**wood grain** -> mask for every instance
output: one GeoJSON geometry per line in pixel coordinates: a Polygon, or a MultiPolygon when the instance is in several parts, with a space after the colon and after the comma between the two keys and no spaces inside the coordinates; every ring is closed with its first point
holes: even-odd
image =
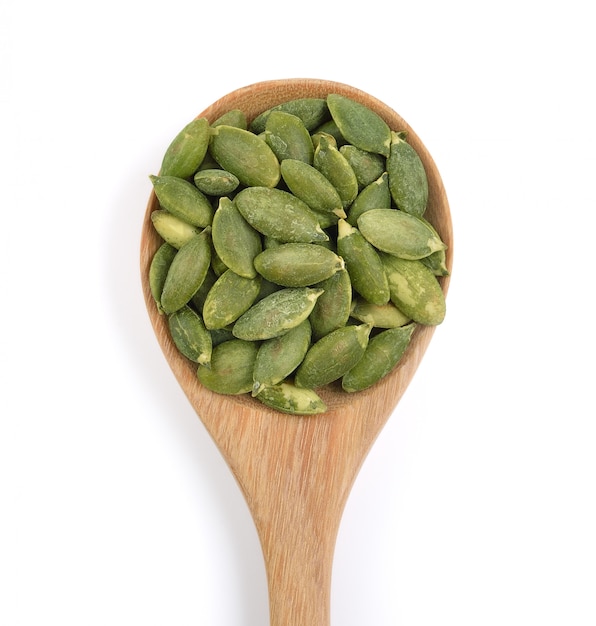
{"type": "MultiPolygon", "coordinates": [[[[333,553],[342,512],[354,480],[369,450],[412,379],[436,328],[419,326],[400,365],[385,379],[370,389],[354,394],[347,394],[332,384],[320,391],[330,410],[321,416],[301,417],[284,415],[271,410],[249,397],[234,397],[217,395],[201,387],[196,378],[196,366],[180,356],[170,338],[165,318],[158,314],[149,290],[148,273],[151,258],[161,241],[151,225],[150,214],[158,205],[155,196],[151,192],[142,228],[141,253],[141,277],[147,309],[157,338],[175,376],[233,473],[247,501],[259,535],[267,570],[271,626],[328,626],[330,617],[330,594],[333,553]]],[[[394,130],[408,130],[408,141],[415,147],[424,162],[429,180],[429,203],[425,217],[431,221],[447,245],[447,268],[452,269],[453,235],[448,202],[441,178],[432,158],[412,128],[390,107],[364,92],[348,85],[319,79],[288,79],[253,84],[226,95],[198,115],[212,121],[233,107],[244,110],[249,120],[275,104],[300,97],[323,97],[332,92],[346,95],[376,110],[394,130]]],[[[447,293],[450,277],[441,278],[442,289],[447,293]]]]}

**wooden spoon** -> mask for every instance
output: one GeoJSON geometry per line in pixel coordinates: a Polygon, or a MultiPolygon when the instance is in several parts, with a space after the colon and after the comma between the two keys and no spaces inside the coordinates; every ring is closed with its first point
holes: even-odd
{"type": "MultiPolygon", "coordinates": [[[[319,391],[329,408],[325,414],[309,417],[285,415],[269,409],[249,396],[221,396],[204,389],[196,379],[196,365],[181,356],[170,338],[165,317],[158,314],[149,288],[148,273],[151,259],[161,240],[151,225],[150,214],[159,205],[152,191],[143,223],[141,249],[141,272],[144,295],[150,319],[161,347],[179,383],[231,469],[245,497],[254,520],[264,555],[268,584],[271,626],[328,626],[330,618],[330,595],[333,554],[341,515],[354,480],[370,448],[409,384],[433,335],[434,327],[417,327],[407,351],[397,368],[386,378],[370,389],[350,395],[333,385],[319,391]]],[[[452,226],[448,202],[440,176],[430,155],[416,134],[398,114],[377,99],[353,87],[331,81],[311,79],[290,79],[263,82],[244,87],[221,98],[199,115],[213,121],[230,109],[242,109],[250,121],[259,113],[281,102],[302,97],[324,97],[329,93],[339,93],[361,102],[379,113],[393,130],[408,130],[408,140],[416,149],[424,162],[429,180],[429,202],[425,217],[431,221],[447,246],[447,267],[452,270],[452,226]]],[[[440,278],[443,291],[447,292],[449,277],[440,278]]]]}

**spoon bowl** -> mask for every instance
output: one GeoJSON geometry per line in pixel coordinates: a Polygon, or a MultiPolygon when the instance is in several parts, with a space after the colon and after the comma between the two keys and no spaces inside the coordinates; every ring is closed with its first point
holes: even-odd
{"type": "MultiPolygon", "coordinates": [[[[376,385],[363,391],[349,394],[332,384],[317,391],[328,407],[325,413],[308,417],[283,414],[267,407],[247,394],[240,396],[218,395],[201,386],[196,377],[196,366],[179,353],[170,337],[165,316],[159,314],[149,288],[149,267],[154,253],[162,242],[152,225],[150,215],[159,205],[152,190],[143,222],[140,257],[143,292],[150,320],[161,348],[178,382],[230,468],[249,506],[261,543],[267,574],[271,626],[328,626],[330,619],[330,595],[333,554],[340,521],[349,492],[366,455],[408,386],[431,340],[435,327],[418,325],[405,354],[396,368],[376,385]]],[[[305,97],[325,98],[329,93],[337,93],[361,102],[378,113],[394,131],[406,130],[409,142],[417,151],[425,166],[429,183],[429,198],[425,218],[431,222],[447,246],[446,267],[451,270],[453,250],[453,235],[449,206],[441,178],[432,158],[414,131],[399,115],[384,103],[357,88],[331,81],[315,79],[269,80],[247,86],[222,97],[198,115],[212,122],[230,109],[242,109],[250,121],[260,113],[282,102],[305,97]]],[[[439,279],[444,293],[448,291],[449,275],[439,279]]]]}

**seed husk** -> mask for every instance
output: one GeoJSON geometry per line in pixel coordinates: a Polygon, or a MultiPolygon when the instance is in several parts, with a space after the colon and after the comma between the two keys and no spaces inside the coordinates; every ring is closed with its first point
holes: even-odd
{"type": "Polygon", "coordinates": [[[385,330],[371,338],[362,357],[355,366],[342,377],[342,388],[348,392],[357,392],[368,388],[378,382],[394,369],[404,354],[410,342],[416,324],[385,330]]]}
{"type": "Polygon", "coordinates": [[[263,251],[254,258],[254,265],[259,274],[271,282],[286,287],[304,287],[313,285],[328,278],[345,266],[343,259],[332,251],[320,245],[308,243],[286,243],[263,251]]]}

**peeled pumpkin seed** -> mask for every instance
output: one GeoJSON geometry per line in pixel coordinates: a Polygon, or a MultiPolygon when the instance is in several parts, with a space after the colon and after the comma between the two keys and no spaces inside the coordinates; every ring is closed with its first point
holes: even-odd
{"type": "Polygon", "coordinates": [[[217,210],[215,212],[212,225],[212,235],[213,245],[218,256],[225,265],[239,275],[248,278],[256,277],[256,270],[254,266],[254,259],[262,250],[261,236],[244,218],[233,201],[226,197],[222,197],[219,201],[217,210]]]}
{"type": "Polygon", "coordinates": [[[252,372],[257,352],[257,346],[254,342],[232,339],[219,344],[213,348],[211,358],[210,367],[199,366],[197,370],[197,378],[205,387],[217,393],[228,395],[237,395],[250,393],[252,388],[252,372]]]}
{"type": "Polygon", "coordinates": [[[279,189],[256,186],[244,189],[237,194],[234,199],[236,206],[242,215],[251,226],[264,235],[285,243],[295,242],[304,243],[326,241],[330,238],[322,229],[316,217],[307,204],[290,193],[279,189]]]}
{"type": "Polygon", "coordinates": [[[208,292],[202,309],[203,321],[208,329],[219,329],[227,327],[234,322],[251,307],[259,295],[261,278],[257,275],[253,278],[245,278],[228,269],[217,280],[208,292]]]}
{"type": "Polygon", "coordinates": [[[190,224],[172,214],[164,209],[158,209],[151,212],[151,218],[153,226],[158,233],[162,238],[176,249],[180,248],[193,237],[201,231],[201,229],[190,224]]]}
{"type": "Polygon", "coordinates": [[[199,170],[194,176],[194,184],[200,191],[208,195],[217,196],[224,196],[233,192],[239,185],[239,181],[237,177],[230,172],[220,169],[209,168],[199,170]]]}
{"type": "Polygon", "coordinates": [[[177,251],[175,247],[164,241],[155,253],[151,261],[149,271],[149,280],[150,290],[159,312],[163,313],[161,302],[161,296],[168,270],[177,251]]]}
{"type": "Polygon", "coordinates": [[[280,168],[283,179],[291,192],[307,204],[312,211],[323,213],[331,212],[340,217],[346,217],[342,200],[337,190],[327,178],[318,170],[310,164],[295,159],[287,159],[281,162],[280,168]]]}
{"type": "Polygon", "coordinates": [[[245,114],[242,110],[236,109],[232,109],[221,116],[212,123],[211,126],[214,127],[223,125],[232,126],[246,130],[248,126],[247,123],[247,119],[245,114]]]}
{"type": "Polygon", "coordinates": [[[351,370],[342,377],[342,388],[348,392],[356,392],[370,387],[386,376],[397,364],[404,354],[410,342],[416,324],[409,325],[383,331],[370,339],[362,357],[351,370]]]}
{"type": "Polygon", "coordinates": [[[327,406],[317,393],[311,389],[298,388],[294,384],[287,382],[283,382],[276,385],[263,387],[257,396],[257,399],[266,405],[280,412],[296,415],[313,415],[323,413],[327,410],[327,406]]]}
{"type": "Polygon", "coordinates": [[[362,357],[366,348],[371,328],[368,324],[361,324],[342,327],[326,335],[315,343],[309,350],[296,372],[294,379],[296,386],[314,389],[328,384],[340,378],[352,368],[362,357]]]}
{"type": "Polygon", "coordinates": [[[391,295],[391,301],[406,315],[413,321],[426,325],[439,325],[445,317],[446,306],[443,292],[437,279],[430,269],[418,260],[406,260],[385,253],[381,255],[387,276],[391,295]]]}
{"type": "Polygon", "coordinates": [[[166,150],[161,164],[160,175],[165,176],[174,176],[182,178],[188,178],[193,175],[203,160],[208,148],[210,136],[210,127],[207,118],[199,118],[190,122],[178,133],[166,150]]]}
{"type": "Polygon", "coordinates": [[[418,154],[414,149],[405,139],[403,133],[392,132],[392,137],[390,153],[387,159],[387,170],[389,178],[389,185],[392,197],[398,208],[407,213],[420,217],[425,213],[428,197],[428,181],[423,164],[418,154]]]}
{"type": "Polygon", "coordinates": [[[250,129],[253,133],[258,134],[264,132],[267,120],[272,111],[283,111],[297,116],[303,123],[309,132],[311,132],[329,118],[329,113],[325,99],[319,98],[298,98],[280,104],[265,111],[257,116],[250,124],[250,129]]]}
{"type": "Polygon", "coordinates": [[[313,333],[313,338],[317,340],[333,331],[346,325],[350,316],[352,301],[352,287],[349,275],[346,268],[337,272],[332,276],[314,286],[323,290],[316,303],[309,317],[313,333]]]}
{"type": "Polygon", "coordinates": [[[386,161],[382,155],[362,150],[350,144],[345,144],[339,148],[340,153],[345,157],[355,174],[358,182],[359,188],[363,188],[379,178],[385,170],[386,161]]]}
{"type": "Polygon", "coordinates": [[[221,167],[235,175],[243,185],[252,186],[275,187],[280,179],[279,161],[267,143],[249,131],[231,126],[222,125],[213,128],[209,148],[211,154],[221,167]]]}
{"type": "Polygon", "coordinates": [[[353,226],[357,226],[357,221],[361,214],[372,209],[391,209],[391,199],[388,182],[388,176],[386,172],[383,172],[380,177],[365,187],[361,190],[348,210],[347,217],[347,221],[353,226]]]}
{"type": "Polygon", "coordinates": [[[408,317],[391,302],[381,305],[372,304],[361,298],[357,298],[353,303],[350,315],[355,319],[367,323],[376,328],[394,328],[403,326],[412,320],[408,317]]]}
{"type": "Polygon", "coordinates": [[[304,243],[287,243],[265,250],[255,257],[254,265],[259,274],[271,282],[286,287],[304,287],[313,285],[328,278],[345,267],[344,260],[332,251],[316,244],[304,243]]]}
{"type": "Polygon", "coordinates": [[[415,260],[425,257],[438,250],[445,249],[445,245],[438,236],[426,223],[415,216],[396,209],[374,209],[365,212],[357,220],[358,227],[363,236],[376,248],[404,259],[415,260]]]}
{"type": "Polygon", "coordinates": [[[207,198],[196,186],[184,179],[172,176],[149,176],[157,198],[161,207],[186,222],[194,226],[203,228],[211,224],[214,211],[210,202],[207,198]]]}
{"type": "Polygon", "coordinates": [[[212,342],[210,333],[206,329],[202,319],[193,309],[186,305],[172,313],[168,318],[168,326],[173,340],[178,350],[186,357],[192,361],[209,367],[211,358],[212,348],[212,342]]]}
{"type": "Polygon", "coordinates": [[[161,297],[161,305],[165,313],[172,313],[187,304],[200,287],[208,272],[211,259],[210,234],[210,227],[208,227],[192,238],[180,248],[174,257],[168,271],[164,284],[161,297]]]}
{"type": "Polygon", "coordinates": [[[337,240],[338,252],[345,261],[346,266],[354,290],[369,302],[380,305],[388,303],[390,295],[388,283],[381,260],[376,250],[363,236],[358,229],[349,225],[347,221],[340,220],[338,226],[338,236],[337,240]]]}
{"type": "Polygon", "coordinates": [[[354,100],[338,94],[328,94],[327,99],[327,104],[333,119],[342,135],[349,143],[363,150],[379,154],[388,157],[392,138],[390,128],[378,114],[362,104],[354,100]]]}
{"type": "Polygon", "coordinates": [[[295,159],[310,164],[313,158],[314,150],[311,138],[309,133],[302,121],[295,115],[279,110],[271,112],[266,121],[265,134],[265,140],[281,163],[285,159],[295,159]]]}
{"type": "Polygon", "coordinates": [[[253,371],[253,386],[252,395],[256,396],[262,391],[264,387],[278,384],[288,377],[302,361],[310,345],[312,333],[310,323],[307,319],[283,335],[264,341],[259,347],[253,371]]]}
{"type": "Polygon", "coordinates": [[[355,173],[347,160],[335,146],[331,145],[325,136],[321,136],[319,143],[314,153],[313,162],[314,167],[322,173],[331,183],[338,193],[342,201],[342,205],[345,210],[354,200],[358,193],[358,182],[355,173]]]}
{"type": "Polygon", "coordinates": [[[309,316],[318,298],[322,293],[322,289],[306,288],[285,288],[274,292],[256,303],[236,321],[232,330],[235,337],[250,341],[264,340],[279,336],[297,326],[309,316]]]}

